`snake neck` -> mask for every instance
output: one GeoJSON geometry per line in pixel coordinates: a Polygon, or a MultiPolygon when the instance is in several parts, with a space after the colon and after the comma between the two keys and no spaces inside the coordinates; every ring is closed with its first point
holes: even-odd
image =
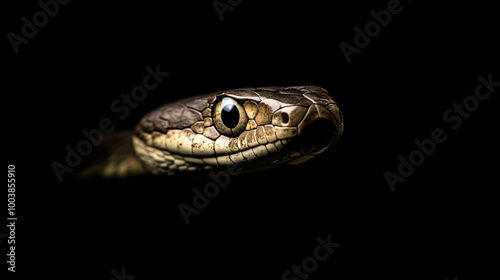
{"type": "Polygon", "coordinates": [[[144,166],[137,156],[134,150],[132,137],[135,130],[131,130],[117,131],[104,136],[102,143],[97,147],[78,174],[81,177],[125,178],[126,177],[144,175],[148,173],[145,169],[144,166]]]}

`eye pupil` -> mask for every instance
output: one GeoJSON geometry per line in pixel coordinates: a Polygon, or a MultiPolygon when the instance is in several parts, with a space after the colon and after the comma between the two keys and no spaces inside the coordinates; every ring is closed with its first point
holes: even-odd
{"type": "Polygon", "coordinates": [[[236,127],[238,125],[239,121],[239,111],[237,107],[233,104],[227,104],[222,108],[221,115],[222,120],[225,126],[231,129],[236,127]]]}
{"type": "Polygon", "coordinates": [[[220,133],[226,136],[237,136],[241,134],[246,129],[248,121],[248,117],[246,113],[245,109],[242,105],[232,98],[227,96],[216,102],[215,101],[215,106],[212,110],[212,116],[215,127],[220,133]]]}

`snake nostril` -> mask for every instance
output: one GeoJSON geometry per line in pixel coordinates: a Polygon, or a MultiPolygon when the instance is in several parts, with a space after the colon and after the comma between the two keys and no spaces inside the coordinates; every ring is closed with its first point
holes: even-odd
{"type": "Polygon", "coordinates": [[[283,124],[287,124],[289,121],[289,116],[286,112],[282,112],[281,115],[282,122],[283,124]]]}

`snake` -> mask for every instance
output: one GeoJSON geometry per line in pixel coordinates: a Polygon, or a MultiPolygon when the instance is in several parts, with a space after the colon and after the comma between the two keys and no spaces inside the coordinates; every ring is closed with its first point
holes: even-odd
{"type": "Polygon", "coordinates": [[[316,157],[332,147],[344,130],[344,122],[342,113],[338,105],[324,88],[317,86],[299,86],[277,87],[266,87],[240,88],[191,97],[165,104],[147,113],[139,122],[134,129],[114,132],[106,136],[91,164],[82,171],[83,176],[97,176],[111,178],[124,178],[135,175],[144,175],[169,176],[222,169],[231,165],[237,165],[247,172],[253,172],[281,166],[285,164],[296,165],[316,157]]]}

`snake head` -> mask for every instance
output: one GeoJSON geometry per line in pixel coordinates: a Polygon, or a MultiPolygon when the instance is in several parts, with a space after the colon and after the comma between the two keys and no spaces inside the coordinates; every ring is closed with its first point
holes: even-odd
{"type": "Polygon", "coordinates": [[[149,171],[153,173],[175,174],[179,171],[209,169],[236,164],[249,171],[275,167],[284,163],[297,164],[308,160],[331,148],[343,131],[343,121],[342,114],[336,103],[323,88],[316,86],[295,86],[293,87],[270,87],[246,88],[223,91],[208,95],[195,97],[164,105],[143,118],[137,127],[134,141],[136,153],[149,171]]]}

